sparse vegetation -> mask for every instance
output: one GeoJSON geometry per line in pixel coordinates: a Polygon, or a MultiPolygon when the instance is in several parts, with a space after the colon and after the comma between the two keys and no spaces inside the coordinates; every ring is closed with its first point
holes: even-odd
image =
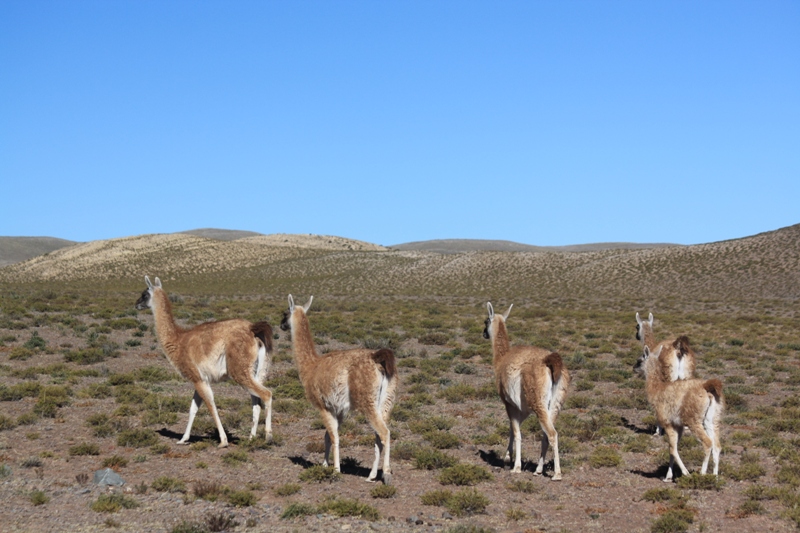
{"type": "MultiPolygon", "coordinates": [[[[800,308],[792,295],[771,299],[751,296],[731,272],[708,277],[712,264],[686,256],[678,263],[663,255],[658,272],[672,272],[687,294],[702,294],[690,302],[668,294],[666,281],[642,302],[628,297],[623,287],[639,278],[639,267],[627,270],[623,283],[605,265],[623,264],[627,251],[593,255],[603,286],[589,287],[573,276],[584,255],[570,256],[575,265],[548,273],[532,263],[508,273],[501,259],[502,281],[481,280],[484,291],[477,295],[471,276],[450,277],[434,255],[423,295],[410,277],[384,285],[382,268],[396,259],[380,253],[369,256],[370,275],[349,254],[347,269],[359,275],[342,274],[334,283],[326,274],[309,278],[307,268],[338,269],[346,260],[288,248],[280,261],[223,274],[174,274],[178,321],[186,326],[208,320],[241,317],[278,323],[288,292],[315,294],[315,335],[322,351],[363,346],[392,346],[402,380],[391,419],[392,457],[406,470],[433,489],[441,479],[448,483],[412,502],[438,518],[444,510],[455,517],[441,527],[464,531],[482,529],[468,513],[488,512],[497,528],[526,529],[536,514],[577,503],[571,495],[553,499],[546,489],[553,462],[546,464],[544,478],[531,476],[532,457],[541,443],[523,440],[523,475],[488,474],[502,465],[509,427],[490,372],[491,347],[482,337],[484,298],[513,299],[516,322],[510,343],[545,346],[559,352],[574,378],[568,401],[556,424],[565,482],[600,490],[583,490],[580,509],[605,507],[594,500],[610,492],[607,475],[590,467],[613,469],[614,493],[630,501],[631,529],[660,531],[702,530],[725,512],[734,519],[758,515],[757,521],[778,530],[800,523],[799,505],[800,387],[800,308]],[[667,487],[657,480],[668,459],[664,440],[652,436],[655,420],[644,396],[643,382],[629,373],[642,345],[633,339],[633,311],[657,308],[657,334],[666,338],[689,334],[698,354],[698,375],[722,379],[726,397],[720,477],[683,476],[667,487]],[[695,510],[703,489],[726,501],[707,518],[695,510]],[[463,516],[448,509],[456,493],[462,496],[463,516]],[[624,481],[637,475],[639,488],[636,494],[624,481]],[[268,279],[268,296],[252,292],[268,279]],[[693,272],[705,272],[701,289],[693,272]],[[304,261],[301,273],[294,258],[304,261]]],[[[358,511],[360,502],[343,498],[371,463],[374,438],[363,419],[346,419],[340,427],[342,447],[354,460],[340,477],[308,464],[321,461],[322,437],[315,433],[313,450],[293,437],[313,426],[317,414],[306,399],[285,336],[279,336],[267,384],[274,391],[274,422],[285,438],[249,440],[250,405],[239,389],[222,383],[214,394],[233,440],[230,449],[216,450],[216,429],[205,405],[197,415],[190,447],[173,444],[184,428],[190,388],[161,355],[149,316],[130,311],[146,264],[122,280],[60,282],[2,285],[0,304],[0,432],[15,447],[14,454],[0,448],[0,477],[34,484],[12,495],[29,507],[36,505],[31,487],[52,487],[62,461],[74,463],[85,479],[73,485],[90,487],[91,472],[101,466],[125,470],[133,478],[131,500],[149,490],[148,505],[161,506],[154,482],[168,472],[185,472],[190,493],[164,495],[165,501],[204,499],[232,506],[231,494],[243,493],[242,502],[257,500],[261,490],[281,497],[282,517],[317,526],[316,515],[358,511]],[[324,510],[314,483],[338,480],[340,503],[324,510]],[[281,472],[281,464],[294,470],[262,479],[263,487],[252,483],[254,471],[281,472]]],[[[360,488],[378,513],[414,497],[403,483],[360,488]]],[[[687,431],[680,452],[691,473],[699,471],[703,447],[687,431]]],[[[213,531],[208,518],[166,526],[174,531],[213,531]]],[[[124,507],[110,495],[110,501],[89,500],[94,510],[111,513],[124,507]]],[[[542,431],[534,419],[523,425],[523,439],[539,439],[542,431]]],[[[67,503],[44,488],[45,511],[67,503]]],[[[116,515],[106,528],[132,528],[128,516],[116,515]]],[[[721,252],[714,264],[730,264],[733,256],[721,252]]],[[[215,518],[217,524],[233,516],[226,510],[215,518]]],[[[654,267],[643,257],[642,269],[654,267]]]]}

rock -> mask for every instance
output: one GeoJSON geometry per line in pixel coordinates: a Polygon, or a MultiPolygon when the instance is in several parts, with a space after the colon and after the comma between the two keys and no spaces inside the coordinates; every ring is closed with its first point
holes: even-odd
{"type": "Polygon", "coordinates": [[[445,512],[442,513],[442,518],[446,520],[452,520],[453,518],[453,516],[449,513],[445,511],[445,512]]]}
{"type": "Polygon", "coordinates": [[[406,519],[406,520],[408,523],[412,523],[412,524],[416,523],[417,519],[417,517],[415,516],[411,516],[406,519]]]}
{"type": "Polygon", "coordinates": [[[109,485],[120,486],[124,484],[125,482],[119,475],[110,468],[107,468],[103,470],[99,470],[94,473],[93,482],[99,485],[109,485]]]}

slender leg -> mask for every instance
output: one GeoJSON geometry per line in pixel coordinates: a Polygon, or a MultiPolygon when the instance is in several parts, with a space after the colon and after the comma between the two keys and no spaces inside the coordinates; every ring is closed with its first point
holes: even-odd
{"type": "Polygon", "coordinates": [[[223,448],[228,446],[228,441],[227,436],[224,430],[215,404],[212,390],[208,383],[202,381],[194,384],[197,392],[198,392],[210,410],[214,421],[218,430],[220,438],[220,443],[218,447],[223,448]]]}
{"type": "Polygon", "coordinates": [[[257,432],[257,428],[260,417],[261,405],[261,399],[256,396],[251,394],[251,401],[253,413],[252,417],[253,419],[253,423],[250,434],[250,439],[256,437],[257,432]]]}
{"type": "Polygon", "coordinates": [[[336,417],[327,411],[323,411],[321,414],[326,428],[326,449],[324,466],[328,466],[328,459],[331,446],[333,449],[333,465],[336,471],[340,472],[339,440],[338,429],[338,421],[336,417]]]}
{"type": "Polygon", "coordinates": [[[390,431],[382,416],[376,410],[370,417],[369,421],[375,432],[375,456],[373,466],[369,476],[368,481],[374,481],[377,477],[378,468],[380,463],[380,453],[384,452],[383,471],[383,479],[385,484],[391,484],[390,451],[390,431]]]}
{"type": "MultiPolygon", "coordinates": [[[[548,443],[552,445],[554,457],[554,473],[551,479],[553,481],[558,481],[562,479],[562,476],[560,466],[560,460],[558,448],[558,434],[548,416],[541,425],[543,430],[542,445],[542,449],[537,470],[538,474],[543,468],[547,451],[548,443]]],[[[548,412],[544,415],[547,416],[548,412]]]]}
{"type": "Polygon", "coordinates": [[[188,423],[184,434],[178,442],[179,444],[183,444],[187,443],[189,439],[192,426],[196,415],[199,409],[203,402],[203,400],[199,393],[198,394],[197,389],[194,393],[190,408],[188,423]]]}

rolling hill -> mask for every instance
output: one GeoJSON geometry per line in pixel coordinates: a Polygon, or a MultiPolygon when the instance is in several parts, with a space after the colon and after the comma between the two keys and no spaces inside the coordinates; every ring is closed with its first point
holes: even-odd
{"type": "Polygon", "coordinates": [[[140,286],[143,274],[158,275],[183,291],[281,294],[285,292],[405,296],[428,295],[488,298],[573,299],[579,300],[633,298],[639,301],[737,301],[771,299],[797,299],[800,295],[800,224],[745,238],[699,245],[638,248],[604,248],[587,251],[472,251],[456,253],[392,249],[337,237],[302,235],[259,235],[224,241],[186,234],[148,235],[79,244],[0,269],[0,283],[28,284],[45,283],[100,283],[117,286],[140,286]]]}

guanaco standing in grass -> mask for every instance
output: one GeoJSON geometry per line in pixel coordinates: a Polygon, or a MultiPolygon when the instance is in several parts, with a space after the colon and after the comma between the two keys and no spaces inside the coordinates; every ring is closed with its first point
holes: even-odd
{"type": "MultiPolygon", "coordinates": [[[[645,377],[648,401],[654,407],[658,423],[663,427],[669,442],[670,460],[665,482],[670,482],[673,478],[673,466],[676,462],[683,475],[689,474],[678,453],[678,445],[686,424],[703,445],[705,454],[700,474],[706,474],[710,456],[713,456],[714,465],[713,470],[714,475],[718,475],[720,450],[720,424],[724,406],[723,386],[719,379],[690,379],[670,381],[669,366],[660,356],[664,346],[659,345],[652,354],[648,346],[644,347],[643,352],[634,367],[634,371],[645,377]]],[[[690,345],[687,337],[678,337],[674,345],[690,345]]]]}
{"type": "Polygon", "coordinates": [[[558,437],[554,423],[565,398],[570,378],[560,355],[545,349],[527,346],[510,346],[506,324],[512,305],[504,315],[495,314],[491,303],[487,303],[488,317],[485,322],[483,337],[492,341],[494,370],[497,388],[506,409],[510,423],[509,442],[505,460],[509,462],[514,452],[514,466],[512,472],[521,473],[521,441],[520,424],[533,413],[537,416],[543,431],[541,452],[535,474],[541,476],[548,447],[551,443],[554,455],[554,468],[553,481],[562,480],[558,447],[558,437]]]}
{"type": "MultiPolygon", "coordinates": [[[[667,374],[671,381],[693,378],[696,361],[694,351],[687,345],[681,345],[677,347],[671,341],[656,342],[653,331],[654,315],[649,313],[648,320],[642,321],[637,311],[636,316],[637,326],[636,339],[643,343],[643,347],[647,346],[652,355],[660,345],[661,347],[659,359],[668,370],[667,374]]],[[[657,436],[661,434],[661,426],[657,425],[653,434],[657,436]]]]}
{"type": "Polygon", "coordinates": [[[388,424],[398,382],[394,352],[388,349],[358,349],[330,352],[318,356],[313,340],[307,316],[313,295],[305,306],[295,305],[292,295],[288,295],[289,310],[285,312],[280,326],[283,331],[290,331],[294,356],[307,399],[318,409],[326,429],[324,466],[328,466],[330,451],[333,446],[333,465],[336,471],[340,471],[339,439],[338,427],[351,409],[363,414],[375,432],[375,459],[367,481],[376,481],[382,451],[384,455],[383,468],[383,480],[385,484],[391,484],[390,451],[390,433],[388,424]]]}
{"type": "Polygon", "coordinates": [[[253,412],[253,424],[249,438],[256,437],[262,402],[266,408],[265,431],[267,440],[271,439],[272,431],[272,393],[262,385],[271,364],[272,340],[272,327],[266,322],[252,323],[241,318],[204,323],[189,329],[182,328],[176,324],[172,312],[170,300],[162,287],[160,279],[156,276],[154,285],[145,275],[147,287],[134,306],[139,310],[150,308],[153,312],[157,337],[167,358],[176,370],[195,387],[186,430],[179,443],[187,443],[196,414],[203,401],[208,406],[219,433],[220,441],[219,447],[228,447],[228,439],[221,423],[210,384],[228,378],[232,379],[250,392],[253,412]]]}
{"type": "Polygon", "coordinates": [[[657,343],[653,331],[654,316],[650,313],[647,321],[642,321],[637,311],[636,315],[637,327],[636,338],[649,348],[651,354],[654,354],[658,346],[662,346],[659,358],[668,369],[668,375],[671,381],[693,378],[696,365],[695,353],[688,344],[668,341],[657,343]]]}

